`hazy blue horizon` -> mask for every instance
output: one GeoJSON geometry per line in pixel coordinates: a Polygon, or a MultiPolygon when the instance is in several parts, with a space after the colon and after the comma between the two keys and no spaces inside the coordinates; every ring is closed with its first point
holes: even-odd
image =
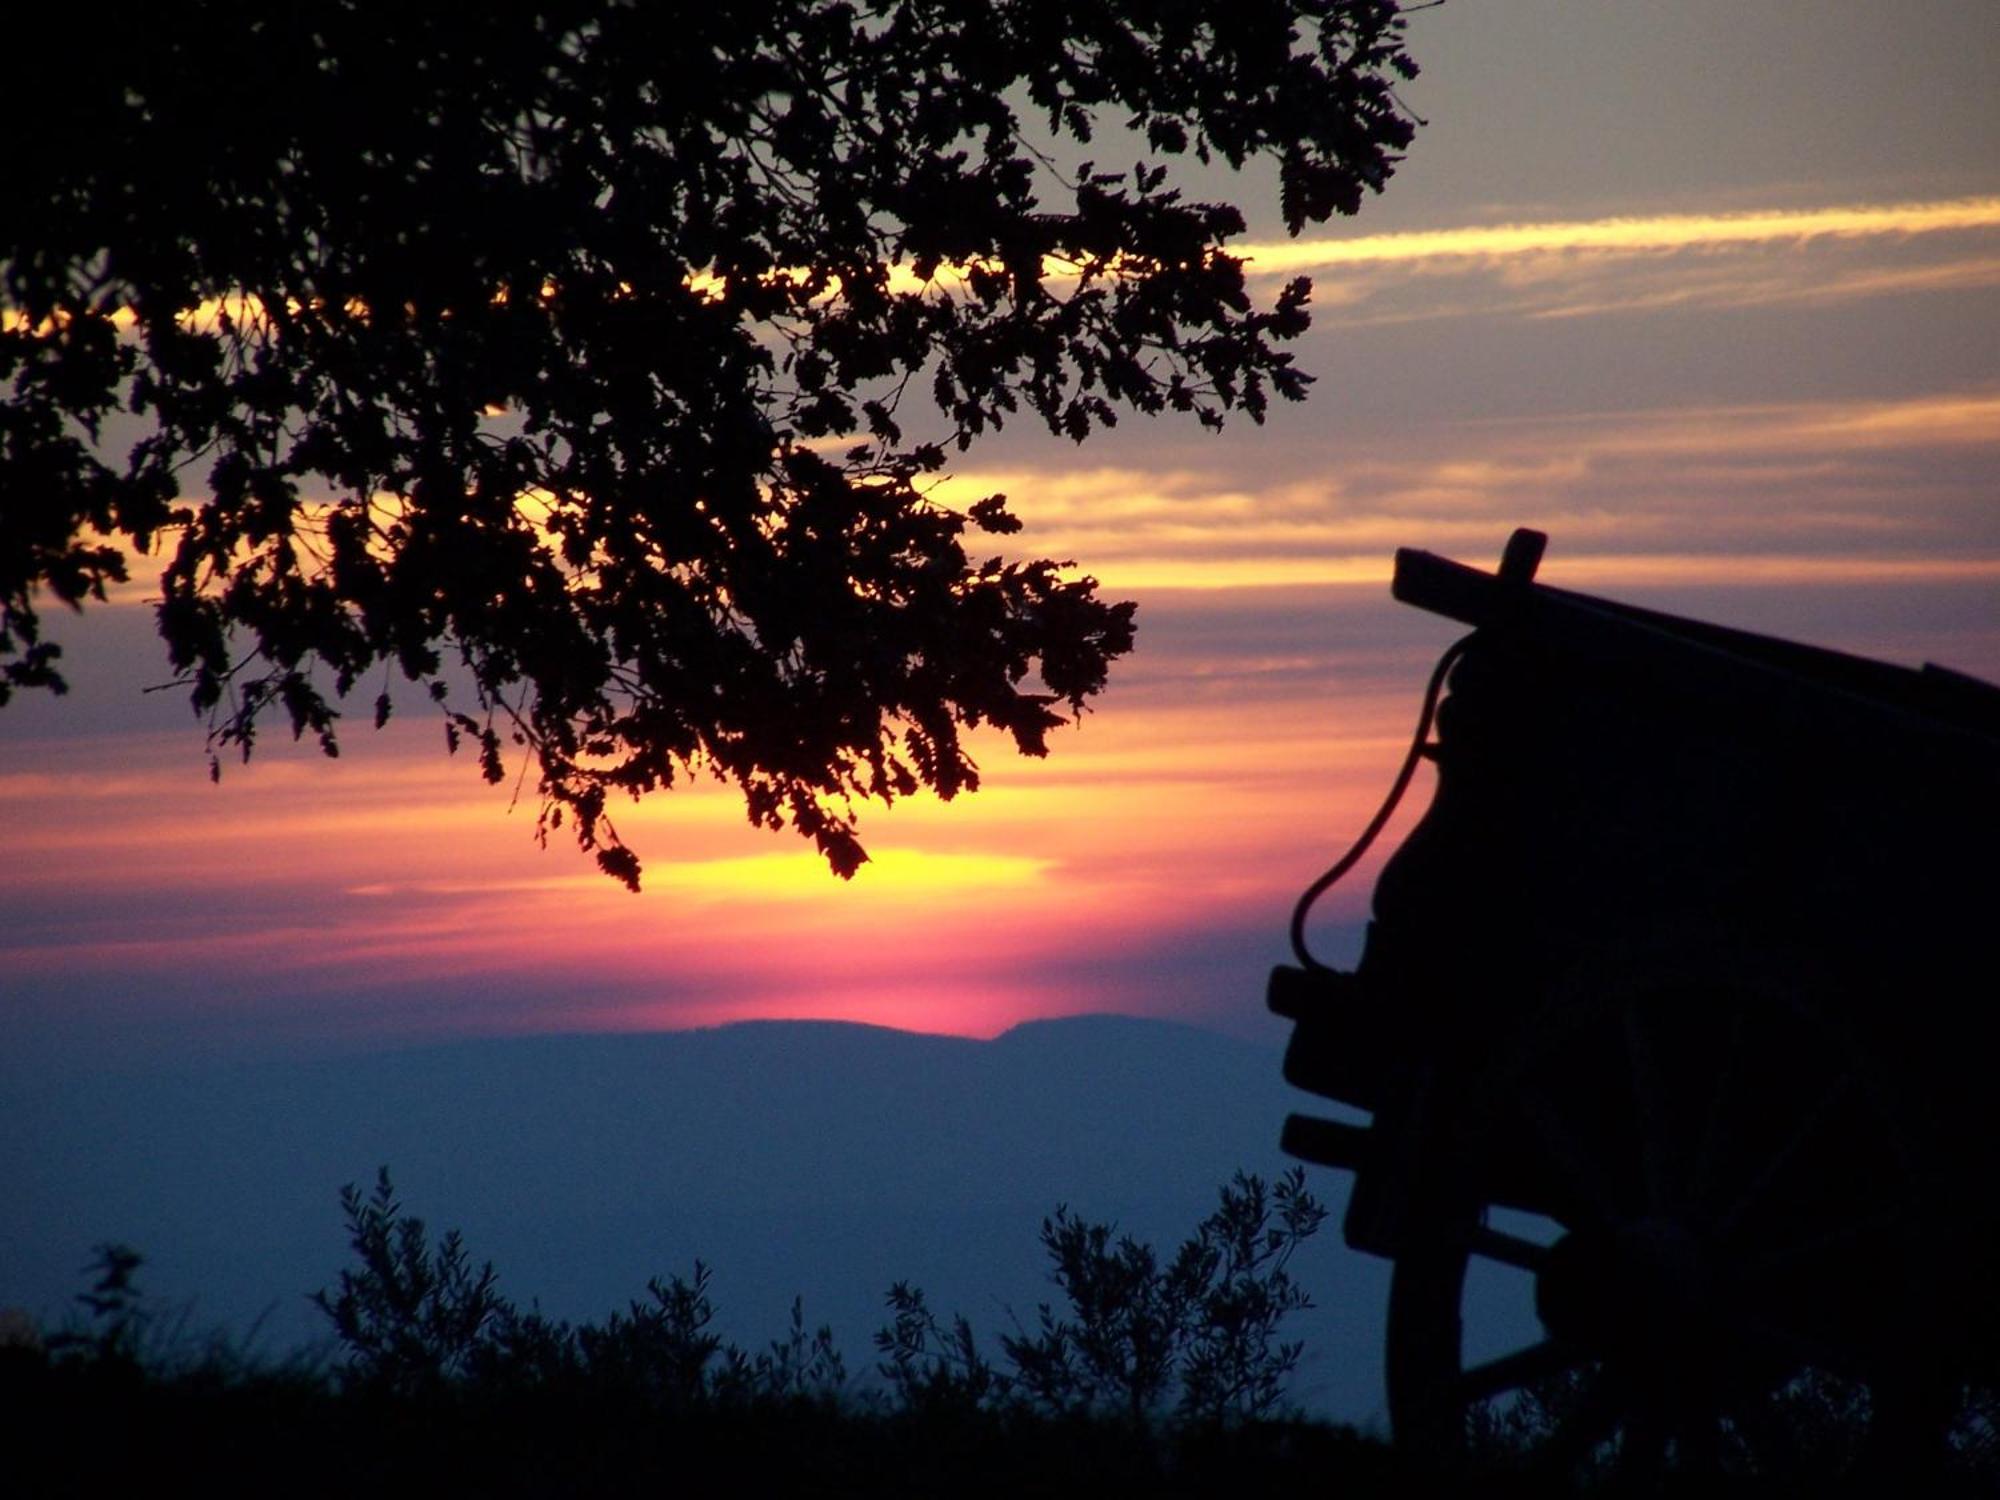
{"type": "MultiPolygon", "coordinates": [[[[1042,1218],[1061,1204],[1172,1253],[1237,1169],[1273,1178],[1289,1166],[1276,1143],[1287,1110],[1324,1105],[1282,1083],[1281,1049],[1179,1023],[1099,1015],[1022,1023],[989,1042],[842,1022],[750,1022],[676,1032],[471,1039],[329,1056],[183,1065],[84,1080],[0,1081],[0,1106],[16,1126],[0,1144],[0,1178],[12,1184],[18,1233],[0,1248],[0,1302],[59,1323],[98,1242],[123,1241],[147,1257],[139,1283],[159,1306],[194,1298],[191,1333],[219,1324],[240,1333],[265,1314],[260,1351],[275,1355],[323,1335],[305,1295],[334,1281],[348,1256],[336,1193],[388,1166],[405,1207],[437,1233],[457,1227],[475,1261],[492,1261],[506,1296],[559,1317],[596,1320],[644,1293],[646,1279],[709,1264],[721,1331],[752,1349],[781,1334],[797,1295],[810,1325],[829,1322],[854,1374],[870,1372],[888,1286],[901,1279],[925,1288],[935,1310],[965,1313],[988,1346],[1052,1295],[1037,1237],[1042,1218]]],[[[1388,1267],[1340,1244],[1345,1174],[1309,1168],[1309,1187],[1334,1213],[1295,1268],[1318,1305],[1287,1332],[1308,1345],[1293,1394],[1313,1414],[1364,1423],[1381,1419],[1380,1343],[1388,1267]]]]}

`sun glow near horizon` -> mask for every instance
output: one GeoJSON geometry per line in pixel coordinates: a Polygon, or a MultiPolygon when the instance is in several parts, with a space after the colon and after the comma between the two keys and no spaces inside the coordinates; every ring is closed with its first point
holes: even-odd
{"type": "MultiPolygon", "coordinates": [[[[1021,551],[1075,559],[1109,594],[1139,599],[1139,646],[1080,728],[1059,732],[1045,762],[975,735],[983,787],[948,804],[929,794],[859,811],[873,862],[841,883],[797,837],[750,828],[734,792],[703,780],[612,813],[646,867],[636,899],[558,841],[534,848],[532,796],[485,785],[467,758],[440,755],[442,730],[414,708],[374,735],[353,731],[336,763],[275,739],[209,787],[185,705],[137,695],[164,670],[135,665],[152,557],[107,607],[48,623],[72,648],[81,704],[21,700],[0,716],[0,816],[13,857],[0,875],[0,986],[23,1037],[182,1015],[246,1039],[274,1028],[317,1040],[702,1026],[743,1019],[826,1018],[989,1037],[1024,1019],[1114,1009],[1260,1032],[1262,966],[1281,957],[1290,900],[1368,818],[1406,747],[1422,679],[1454,628],[1387,599],[1395,549],[1416,546],[1489,567],[1515,524],[1552,533],[1544,581],[1872,654],[2000,677],[2000,372],[1974,335],[1994,322],[2000,196],[1872,206],[1567,219],[1252,246],[1251,274],[1318,270],[1328,282],[1301,362],[1326,370],[1324,417],[1241,428],[1205,445],[1161,429],[1119,428],[1081,451],[1009,438],[972,451],[932,497],[955,508],[1002,490],[1026,524],[1021,551]],[[1395,357],[1400,337],[1453,321],[1448,349],[1505,343],[1510,404],[1395,357]],[[1847,353],[1843,382],[1786,356],[1734,385],[1708,377],[1758,353],[1739,334],[1752,313],[1761,328],[1847,353]],[[1419,399],[1354,411],[1350,346],[1369,382],[1419,399]],[[1639,388],[1662,329],[1699,354],[1639,388]]],[[[1395,828],[1322,914],[1342,932],[1359,923],[1395,828]]]]}

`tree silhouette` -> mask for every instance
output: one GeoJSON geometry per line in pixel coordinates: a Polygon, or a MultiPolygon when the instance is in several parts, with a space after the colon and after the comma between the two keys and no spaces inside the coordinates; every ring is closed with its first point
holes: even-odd
{"type": "MultiPolygon", "coordinates": [[[[1307,326],[1304,280],[1258,308],[1224,243],[1245,224],[1235,207],[1190,200],[1172,179],[1187,161],[1274,159],[1291,232],[1379,191],[1412,133],[1392,86],[1410,75],[1396,0],[1206,0],[1189,4],[778,0],[691,8],[576,1],[521,8],[157,6],[122,19],[118,44],[85,66],[17,68],[0,106],[16,154],[0,188],[0,690],[64,687],[38,607],[104,598],[137,550],[164,554],[158,621],[172,667],[219,749],[248,752],[269,714],[334,754],[342,700],[371,692],[379,727],[397,675],[417,684],[494,781],[510,738],[537,768],[542,836],[565,821],[606,870],[636,888],[639,871],[606,806],[707,772],[739,786],[753,822],[810,836],[841,875],[859,865],[853,801],[977,786],[960,731],[990,723],[1035,755],[1132,643],[1132,612],[1056,562],[989,557],[1019,525],[998,494],[956,511],[926,494],[950,450],[1020,414],[1076,441],[1128,411],[1263,416],[1270,394],[1297,399],[1308,379],[1277,346],[1307,326]],[[1080,161],[1107,126],[1122,170],[1080,161]]],[[[68,54],[67,18],[45,12],[16,24],[17,57],[68,54]]]]}

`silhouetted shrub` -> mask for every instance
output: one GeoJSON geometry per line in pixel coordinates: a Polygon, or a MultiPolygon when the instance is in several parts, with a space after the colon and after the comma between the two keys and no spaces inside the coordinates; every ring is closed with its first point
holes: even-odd
{"type": "MultiPolygon", "coordinates": [[[[1014,1496],[1128,1489],[1158,1497],[1327,1490],[1357,1497],[1449,1493],[1485,1496],[1629,1493],[1585,1463],[1558,1474],[1517,1460],[1543,1444],[1589,1391],[1587,1370],[1492,1408],[1456,1491],[1366,1433],[1282,1414],[1283,1389],[1301,1348],[1277,1337],[1285,1315],[1311,1305],[1286,1266],[1326,1218],[1296,1169],[1272,1185],[1240,1173],[1172,1258],[1059,1207],[1042,1228],[1060,1301],[986,1354],[965,1318],[940,1319],[908,1283],[890,1289],[891,1324],[874,1337],[886,1392],[855,1394],[827,1328],[810,1331],[797,1301],[786,1334],[754,1354],[716,1335],[708,1267],[649,1282],[646,1297],[596,1323],[572,1324],[513,1307],[453,1233],[432,1244],[422,1221],[404,1213],[385,1171],[368,1197],[351,1186],[341,1195],[358,1264],[314,1299],[338,1332],[344,1368],[297,1359],[273,1368],[219,1337],[186,1345],[187,1310],[155,1307],[137,1287],[138,1254],[101,1245],[72,1326],[47,1337],[10,1319],[0,1369],[0,1404],[25,1438],[9,1494],[101,1494],[157,1485],[166,1452],[182,1485],[209,1493],[433,1491],[503,1496],[709,1488],[745,1493],[1014,1496]]],[[[1817,1376],[1794,1383],[1756,1415],[1759,1465],[1729,1464],[1736,1495],[1822,1494],[1866,1429],[1867,1411],[1854,1386],[1817,1376]]],[[[1941,1494],[1998,1493],[1994,1381],[1971,1386],[1941,1494]]]]}
{"type": "Polygon", "coordinates": [[[360,1270],[340,1272],[337,1292],[316,1291],[311,1300],[328,1316],[348,1354],[348,1373],[361,1382],[408,1393],[466,1376],[506,1307],[495,1289],[496,1277],[490,1262],[474,1273],[457,1231],[448,1232],[433,1252],[422,1220],[404,1214],[384,1166],[372,1195],[365,1199],[353,1183],[341,1189],[341,1203],[360,1270]]]}
{"type": "Polygon", "coordinates": [[[897,1395],[912,1406],[963,1405],[1020,1400],[1055,1416],[1118,1416],[1138,1424],[1169,1414],[1183,1422],[1228,1422],[1272,1416],[1303,1347],[1275,1339],[1282,1319],[1313,1304],[1285,1269],[1296,1248],[1319,1229],[1327,1213],[1305,1190],[1303,1170],[1295,1168],[1273,1185],[1241,1171],[1220,1190],[1220,1203],[1163,1267],[1152,1248],[1117,1232],[1115,1225],[1088,1223],[1061,1206],[1042,1225],[1041,1239],[1068,1307],[1060,1315],[1049,1303],[1038,1307],[1036,1329],[1000,1339],[1011,1372],[1001,1372],[979,1354],[971,1328],[961,1316],[947,1330],[928,1309],[921,1292],[899,1283],[888,1295],[895,1321],[875,1335],[880,1371],[897,1395]]]}
{"type": "Polygon", "coordinates": [[[732,1345],[724,1344],[722,1365],[709,1384],[712,1396],[791,1403],[835,1401],[846,1384],[845,1360],[834,1345],[830,1327],[823,1325],[808,1335],[804,1319],[802,1298],[794,1297],[786,1337],[771,1342],[765,1350],[747,1355],[732,1345]]]}
{"type": "MultiPolygon", "coordinates": [[[[1911,1461],[1899,1452],[1885,1459],[1869,1452],[1873,1407],[1869,1385],[1822,1368],[1809,1366],[1777,1388],[1732,1405],[1702,1463],[1714,1466],[1709,1484],[1733,1483],[1728,1493],[1789,1495],[1874,1494],[1879,1463],[1899,1468],[1911,1461]]],[[[1618,1446],[1607,1429],[1601,1441],[1587,1448],[1574,1443],[1574,1431],[1594,1426],[1588,1415],[1606,1377],[1601,1366],[1588,1364],[1522,1388],[1503,1401],[1475,1405],[1468,1413],[1468,1457],[1471,1472],[1519,1471],[1580,1494],[1630,1493],[1634,1476],[1620,1471],[1618,1446]],[[1559,1476],[1549,1465],[1560,1452],[1559,1476]]],[[[2000,1495],[2000,1449],[1995,1418],[2000,1415],[2000,1388],[1978,1380],[1965,1385],[1935,1489],[1920,1483],[1909,1494],[2000,1495]]],[[[1670,1463],[1668,1478],[1683,1482],[1675,1493],[1699,1493],[1697,1475],[1674,1475],[1670,1463]]]]}
{"type": "Polygon", "coordinates": [[[59,1358],[86,1360],[101,1366],[138,1364],[147,1331],[153,1320],[136,1283],[136,1271],[144,1263],[141,1255],[126,1245],[108,1243],[97,1246],[86,1271],[94,1280],[75,1300],[87,1315],[82,1321],[54,1334],[46,1341],[49,1353],[59,1358]]]}
{"type": "Polygon", "coordinates": [[[883,1357],[876,1367],[899,1403],[908,1411],[923,1413],[972,1410],[1003,1399],[1012,1392],[1013,1382],[979,1353],[972,1328],[964,1315],[956,1315],[947,1330],[929,1309],[924,1292],[899,1281],[886,1296],[894,1321],[874,1334],[875,1347],[883,1357]]]}
{"type": "Polygon", "coordinates": [[[145,1295],[137,1279],[145,1258],[127,1245],[106,1242],[97,1246],[85,1270],[90,1284],[74,1297],[76,1311],[64,1326],[45,1335],[30,1322],[17,1323],[6,1340],[39,1360],[46,1360],[98,1382],[190,1379],[210,1383],[249,1378],[292,1380],[311,1377],[313,1351],[296,1352],[278,1362],[259,1357],[254,1351],[263,1318],[238,1335],[219,1328],[197,1332],[193,1326],[194,1301],[161,1302],[145,1295]]]}
{"type": "Polygon", "coordinates": [[[519,1309],[499,1293],[490,1262],[475,1272],[457,1231],[447,1232],[433,1249],[423,1220],[404,1213],[385,1167],[370,1197],[350,1183],[340,1195],[359,1269],[342,1270],[336,1290],[313,1293],[313,1301],[330,1319],[345,1355],[344,1376],[350,1384],[406,1396],[453,1387],[488,1392],[567,1389],[669,1412],[702,1403],[790,1403],[833,1400],[845,1385],[846,1369],[827,1326],[808,1332],[801,1299],[794,1301],[788,1334],[758,1352],[746,1352],[711,1332],[710,1269],[697,1260],[691,1281],[675,1276],[648,1281],[649,1300],[633,1302],[601,1323],[572,1325],[519,1309]]]}
{"type": "Polygon", "coordinates": [[[691,1282],[676,1276],[648,1280],[649,1302],[633,1301],[623,1313],[614,1312],[603,1324],[578,1326],[570,1335],[574,1356],[598,1383],[613,1385],[669,1408],[682,1408],[702,1399],[709,1389],[713,1365],[725,1344],[710,1328],[714,1313],[708,1293],[710,1268],[696,1260],[691,1282]]]}

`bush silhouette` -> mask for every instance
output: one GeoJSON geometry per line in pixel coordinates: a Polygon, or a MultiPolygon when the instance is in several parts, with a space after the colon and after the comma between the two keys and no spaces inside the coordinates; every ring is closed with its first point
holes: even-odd
{"type": "MultiPolygon", "coordinates": [[[[900,1282],[887,1294],[893,1321],[874,1336],[889,1400],[908,1412],[1028,1408],[1050,1415],[1222,1423],[1272,1416],[1303,1346],[1275,1339],[1283,1318],[1312,1304],[1285,1269],[1296,1247],[1319,1229],[1326,1212],[1305,1190],[1301,1168],[1270,1184],[1240,1171],[1220,1192],[1218,1206],[1163,1265],[1151,1247],[1057,1207],[1040,1234],[1066,1310],[1041,1305],[1034,1326],[1000,1338],[1005,1368],[987,1359],[963,1316],[941,1324],[919,1290],[900,1282]]],[[[714,1333],[709,1267],[649,1282],[648,1297],[598,1323],[567,1324],[518,1308],[501,1295],[490,1263],[475,1269],[456,1230],[431,1243],[424,1221],[405,1212],[385,1167],[369,1196],[351,1183],[340,1193],[352,1250],[360,1263],[311,1298],[331,1322],[345,1355],[343,1382],[396,1395],[418,1395],[448,1387],[521,1390],[588,1387],[670,1411],[700,1404],[834,1402],[848,1384],[845,1363],[827,1327],[809,1331],[798,1299],[785,1336],[752,1353],[714,1333]]]]}
{"type": "MultiPolygon", "coordinates": [[[[314,1455],[303,1489],[328,1494],[384,1487],[509,1495],[612,1493],[713,1482],[745,1493],[1066,1494],[1122,1487],[1160,1496],[1290,1492],[1308,1485],[1362,1495],[1436,1494],[1437,1475],[1412,1469],[1377,1438],[1285,1411],[1283,1390],[1301,1347],[1277,1337],[1286,1315],[1310,1306],[1287,1263],[1326,1218],[1297,1168],[1271,1184],[1241,1172],[1219,1191],[1217,1207],[1170,1256],[1059,1207],[1041,1226],[1051,1280],[1062,1295],[987,1351],[964,1317],[940,1318],[907,1282],[889,1290],[890,1323],[874,1337],[884,1389],[855,1391],[827,1328],[810,1329],[796,1300],[787,1332],[759,1352],[744,1351],[715,1332],[709,1268],[649,1281],[647,1295],[596,1323],[568,1324],[513,1305],[453,1233],[436,1239],[402,1207],[385,1170],[369,1195],[350,1185],[341,1195],[356,1263],[313,1299],[336,1328],[343,1362],[266,1365],[212,1337],[196,1352],[178,1344],[186,1324],[139,1294],[136,1252],[102,1245],[72,1326],[45,1339],[12,1329],[0,1365],[0,1406],[19,1419],[21,1493],[106,1493],[157,1482],[162,1451],[194,1487],[235,1494],[248,1476],[297,1475],[300,1454],[314,1455]],[[81,1430],[100,1438],[80,1447],[62,1435],[81,1430]]],[[[1742,1476],[1734,1494],[1814,1493],[1866,1421],[1838,1381],[1789,1388],[1771,1419],[1798,1439],[1795,1457],[1742,1476]]],[[[1604,1492],[1602,1477],[1521,1473],[1518,1461],[1558,1426],[1576,1391],[1553,1385],[1487,1424],[1460,1493],[1560,1495],[1604,1492]]],[[[1993,1382],[1973,1384],[1955,1439],[1948,1493],[1990,1493],[1996,1473],[1993,1382]]]]}
{"type": "Polygon", "coordinates": [[[1115,1416],[1140,1424],[1167,1414],[1184,1423],[1227,1422],[1273,1416],[1303,1345],[1274,1341],[1283,1317],[1313,1305],[1285,1268],[1298,1245],[1318,1231],[1327,1213],[1305,1190],[1303,1170],[1295,1167],[1274,1185],[1240,1171],[1220,1190],[1218,1207],[1163,1267],[1152,1248],[1117,1232],[1116,1225],[1086,1222],[1061,1205],[1042,1225],[1041,1239],[1068,1311],[1040,1305],[1035,1328],[1000,1340],[1010,1371],[1001,1371],[979,1354],[970,1325],[960,1316],[946,1329],[930,1311],[921,1292],[901,1283],[888,1294],[895,1321],[876,1335],[881,1372],[901,1399],[914,1406],[1020,1401],[1056,1416],[1115,1416]]]}
{"type": "Polygon", "coordinates": [[[380,1170],[373,1194],[365,1199],[352,1183],[340,1193],[352,1247],[361,1262],[361,1270],[340,1272],[337,1292],[319,1291],[311,1299],[331,1321],[348,1355],[348,1371],[359,1381],[405,1392],[429,1387],[469,1374],[477,1353],[492,1342],[496,1324],[508,1310],[495,1290],[496,1276],[490,1262],[474,1273],[457,1231],[447,1233],[433,1252],[422,1220],[404,1215],[385,1166],[380,1170]]]}
{"type": "Polygon", "coordinates": [[[711,1331],[710,1268],[696,1260],[691,1280],[677,1275],[649,1280],[647,1297],[595,1324],[571,1324],[520,1309],[500,1294],[490,1262],[475,1272],[457,1231],[448,1232],[432,1247],[424,1221],[404,1212],[385,1166],[369,1196],[350,1183],[340,1195],[358,1268],[341,1271],[336,1289],[314,1293],[311,1300],[331,1321],[345,1355],[342,1377],[349,1385],[413,1396],[451,1386],[473,1390],[588,1389],[670,1411],[710,1402],[795,1402],[833,1399],[846,1383],[846,1368],[827,1327],[808,1332],[801,1300],[795,1299],[787,1335],[755,1353],[738,1348],[711,1331]]]}
{"type": "Polygon", "coordinates": [[[93,1277],[90,1287],[76,1296],[76,1301],[87,1316],[83,1327],[72,1326],[47,1340],[48,1351],[61,1357],[80,1358],[102,1366],[132,1366],[140,1363],[145,1336],[153,1321],[135,1275],[145,1259],[128,1245],[108,1243],[97,1246],[87,1272],[93,1277]]]}
{"type": "Polygon", "coordinates": [[[1271,1415],[1303,1346],[1272,1343],[1281,1318],[1312,1305],[1285,1270],[1293,1251],[1320,1227],[1326,1212],[1305,1192],[1303,1170],[1295,1168],[1268,1191],[1260,1178],[1239,1172],[1220,1192],[1220,1204],[1163,1268],[1150,1247],[1114,1234],[1114,1226],[1086,1223],[1061,1208],[1043,1224],[1042,1239],[1071,1312],[1064,1318],[1043,1304],[1035,1333],[1002,1340],[1024,1392],[1036,1403],[1054,1412],[1118,1412],[1137,1421],[1156,1413],[1179,1383],[1174,1415],[1186,1421],[1223,1420],[1271,1415]]]}
{"type": "Polygon", "coordinates": [[[964,1315],[954,1316],[948,1330],[929,1308],[924,1292],[900,1281],[886,1295],[894,1320],[874,1335],[875,1345],[882,1358],[876,1367],[898,1402],[908,1411],[923,1413],[975,1410],[1005,1399],[1014,1389],[1013,1380],[980,1354],[972,1328],[964,1315]]]}

